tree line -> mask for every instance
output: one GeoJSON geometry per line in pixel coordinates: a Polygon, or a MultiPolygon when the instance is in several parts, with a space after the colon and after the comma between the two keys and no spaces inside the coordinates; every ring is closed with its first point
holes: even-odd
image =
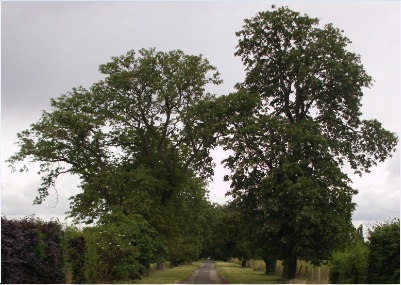
{"type": "Polygon", "coordinates": [[[71,210],[68,214],[78,222],[111,226],[123,220],[132,227],[146,224],[148,238],[157,241],[160,249],[154,259],[146,259],[143,265],[148,268],[150,263],[169,260],[174,264],[197,258],[200,254],[209,252],[206,235],[217,237],[216,243],[234,228],[238,229],[236,239],[244,242],[232,244],[215,255],[222,258],[239,251],[244,256],[257,243],[262,258],[268,264],[283,259],[285,279],[295,278],[298,258],[317,264],[330,258],[333,252],[343,245],[353,230],[351,215],[355,208],[352,198],[358,191],[350,186],[351,180],[341,167],[347,165],[360,175],[390,156],[395,150],[398,139],[395,133],[385,130],[377,119],[363,120],[360,108],[364,89],[372,86],[372,78],[365,72],[359,55],[346,50],[350,40],[331,24],[322,26],[318,20],[283,7],[273,8],[245,21],[242,30],[236,33],[239,39],[235,55],[241,57],[246,73],[244,81],[237,83],[235,92],[218,96],[206,92],[207,86],[222,84],[219,71],[201,55],[188,55],[179,50],[164,52],[151,49],[132,50],[98,67],[105,78],[88,88],[78,87],[57,98],[51,99],[51,110],[43,111],[40,119],[18,135],[19,151],[7,160],[14,169],[28,170],[24,163],[39,163],[42,183],[34,203],[41,204],[47,197],[49,188],[55,185],[58,176],[67,173],[79,176],[81,193],[71,197],[71,210]],[[207,183],[213,176],[213,160],[209,152],[219,145],[231,155],[222,162],[232,173],[224,178],[232,183],[229,193],[233,198],[228,207],[235,211],[222,210],[225,206],[211,205],[207,198],[207,183]],[[207,227],[215,215],[222,215],[228,222],[212,233],[207,227]]]}

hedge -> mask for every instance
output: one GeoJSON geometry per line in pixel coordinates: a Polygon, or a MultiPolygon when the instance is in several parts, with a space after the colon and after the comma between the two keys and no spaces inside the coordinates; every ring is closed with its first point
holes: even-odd
{"type": "Polygon", "coordinates": [[[64,264],[64,259],[62,250],[63,234],[61,226],[58,222],[44,222],[32,216],[17,220],[10,220],[5,217],[1,217],[1,238],[2,242],[1,251],[1,277],[2,283],[32,283],[36,284],[41,283],[65,283],[64,264]]]}

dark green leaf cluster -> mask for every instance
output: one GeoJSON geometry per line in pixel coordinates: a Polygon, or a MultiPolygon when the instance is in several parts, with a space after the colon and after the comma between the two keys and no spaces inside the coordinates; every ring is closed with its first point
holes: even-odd
{"type": "MultiPolygon", "coordinates": [[[[39,162],[42,184],[34,201],[40,205],[49,194],[48,189],[53,186],[60,175],[66,173],[76,175],[81,179],[80,186],[82,192],[70,198],[72,207],[69,215],[79,222],[92,223],[103,219],[111,213],[121,213],[126,216],[139,215],[147,221],[152,229],[157,231],[169,248],[168,256],[163,257],[178,262],[196,258],[199,254],[202,242],[198,214],[203,212],[206,199],[206,186],[203,180],[213,175],[213,161],[209,154],[210,148],[215,142],[214,134],[204,130],[205,126],[200,126],[193,107],[213,97],[204,91],[207,84],[220,84],[219,72],[201,56],[186,55],[181,51],[159,52],[154,49],[142,49],[137,52],[131,50],[125,55],[115,57],[108,63],[99,66],[100,72],[105,75],[105,79],[94,84],[88,89],[82,87],[74,88],[66,94],[51,100],[51,110],[43,112],[40,120],[18,135],[20,150],[7,161],[14,167],[21,162],[39,162]],[[197,225],[191,228],[191,222],[197,225]]],[[[23,165],[19,171],[27,171],[27,167],[23,165]]]]}
{"type": "Polygon", "coordinates": [[[245,82],[238,85],[260,96],[264,113],[286,117],[291,124],[312,118],[319,124],[320,131],[328,140],[330,151],[340,166],[347,160],[355,171],[360,174],[367,170],[378,161],[383,161],[394,150],[397,140],[394,134],[384,130],[378,120],[360,120],[361,99],[363,95],[363,87],[371,87],[372,79],[366,73],[360,61],[360,56],[350,52],[346,48],[350,41],[342,35],[342,31],[330,24],[320,27],[318,20],[283,7],[275,11],[260,12],[254,18],[246,20],[242,30],[236,34],[240,37],[236,54],[242,58],[247,70],[245,82]]]}
{"type": "Polygon", "coordinates": [[[378,223],[368,230],[368,240],[365,244],[361,235],[362,226],[355,232],[348,245],[343,250],[334,252],[330,261],[330,282],[337,284],[343,284],[347,283],[352,284],[399,284],[400,280],[400,224],[399,219],[395,219],[382,223],[378,223]]]}
{"type": "Polygon", "coordinates": [[[370,251],[369,254],[369,264],[367,274],[369,283],[382,284],[400,284],[400,219],[395,219],[384,223],[376,224],[373,229],[369,229],[368,246],[370,251]]]}
{"type": "Polygon", "coordinates": [[[228,204],[222,205],[213,203],[209,205],[209,207],[206,218],[207,218],[207,226],[203,234],[204,238],[202,253],[202,257],[207,258],[209,257],[215,260],[221,260],[226,261],[233,257],[236,245],[239,226],[237,223],[236,214],[228,204]]]}
{"type": "Polygon", "coordinates": [[[162,241],[155,230],[151,228],[148,222],[139,215],[125,215],[121,213],[116,212],[102,217],[98,226],[94,227],[85,228],[83,234],[87,242],[88,247],[86,277],[88,282],[93,283],[97,283],[112,282],[118,280],[140,279],[143,274],[145,274],[152,262],[161,262],[166,255],[166,249],[162,241]]]}
{"type": "Polygon", "coordinates": [[[87,251],[85,238],[81,235],[73,237],[66,236],[66,240],[67,244],[66,249],[67,253],[66,261],[70,264],[72,276],[72,280],[71,280],[73,284],[81,284],[85,283],[85,270],[86,266],[85,262],[86,252],[87,251]]]}
{"type": "Polygon", "coordinates": [[[351,198],[358,192],[349,186],[350,179],[340,168],[347,162],[356,173],[368,172],[372,166],[390,156],[394,150],[398,140],[396,135],[384,129],[377,120],[360,120],[360,109],[363,90],[371,85],[372,79],[364,70],[359,56],[347,50],[347,44],[351,43],[332,23],[321,27],[318,20],[283,7],[276,10],[258,13],[254,18],[246,19],[242,30],[237,33],[239,40],[236,55],[241,56],[246,68],[245,82],[237,84],[238,93],[214,100],[220,106],[215,116],[225,120],[218,125],[225,128],[219,132],[224,136],[219,142],[231,154],[225,161],[226,166],[233,172],[224,179],[232,181],[230,193],[243,212],[248,211],[255,213],[259,222],[255,229],[264,239],[264,249],[269,251],[269,255],[284,260],[284,278],[295,278],[296,260],[300,258],[318,264],[322,260],[328,259],[333,251],[343,244],[352,228],[351,216],[355,206],[351,198]]]}

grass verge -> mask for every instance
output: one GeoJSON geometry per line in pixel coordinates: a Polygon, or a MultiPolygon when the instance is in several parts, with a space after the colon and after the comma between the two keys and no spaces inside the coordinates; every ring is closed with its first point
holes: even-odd
{"type": "Polygon", "coordinates": [[[279,284],[283,283],[281,277],[274,275],[266,275],[263,271],[257,270],[250,268],[243,268],[239,265],[235,263],[224,262],[216,261],[215,264],[216,268],[221,276],[227,281],[232,284],[279,284]]]}
{"type": "Polygon", "coordinates": [[[130,280],[121,282],[121,281],[117,282],[120,284],[176,284],[186,278],[198,267],[204,262],[198,261],[196,262],[192,262],[192,264],[181,265],[177,267],[169,268],[171,267],[165,267],[165,269],[158,271],[153,268],[152,267],[149,276],[145,276],[138,280],[130,280]]]}

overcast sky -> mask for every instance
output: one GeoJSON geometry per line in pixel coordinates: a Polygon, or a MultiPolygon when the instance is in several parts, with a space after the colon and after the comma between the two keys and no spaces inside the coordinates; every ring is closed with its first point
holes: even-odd
{"type": "MultiPolygon", "coordinates": [[[[17,139],[16,134],[38,120],[42,110],[49,109],[49,100],[79,86],[89,87],[102,78],[98,70],[99,64],[108,62],[111,56],[119,56],[132,49],[155,47],[162,51],[180,49],[188,54],[203,55],[221,72],[224,84],[208,89],[217,95],[226,94],[234,90],[233,86],[244,79],[244,68],[239,58],[234,56],[237,39],[235,32],[240,30],[244,19],[252,17],[258,12],[269,9],[273,3],[278,6],[287,5],[292,9],[320,19],[322,24],[331,23],[343,30],[353,43],[349,46],[350,50],[361,55],[362,62],[366,70],[375,80],[374,86],[365,92],[362,102],[363,118],[376,118],[389,130],[400,134],[400,3],[396,1],[345,1],[321,2],[315,1],[235,2],[216,2],[1,2],[1,210],[2,214],[9,216],[23,216],[33,214],[42,218],[58,217],[63,220],[69,208],[68,198],[78,192],[76,177],[63,176],[59,179],[56,186],[58,197],[52,189],[50,198],[42,205],[31,205],[41,180],[34,165],[29,173],[11,173],[4,161],[18,149],[13,144],[17,139]]],[[[353,187],[360,191],[354,200],[358,205],[353,217],[354,224],[367,224],[400,216],[400,161],[399,147],[393,157],[375,167],[361,178],[352,174],[353,187]]],[[[219,149],[213,152],[217,166],[214,180],[210,185],[210,199],[214,202],[224,203],[229,184],[222,181],[225,171],[219,164],[226,154],[219,149]]]]}

